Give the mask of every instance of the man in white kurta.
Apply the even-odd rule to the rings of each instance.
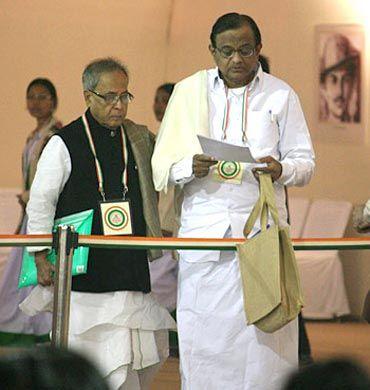
[[[50,139],[40,158],[27,207],[28,221],[28,234],[45,234],[51,232],[54,219],[74,214],[83,210],[94,209],[92,234],[103,234],[99,202],[103,199],[122,199],[122,191],[126,189],[126,196],[130,197],[133,226],[137,235],[160,235],[159,217],[156,208],[157,199],[151,180],[150,168],[151,140],[148,129],[125,119],[129,100],[127,69],[122,64],[111,58],[94,60],[85,69],[83,75],[84,96],[88,109],[84,115],[71,123]],[[72,277],[71,306],[68,343],[71,348],[76,349],[96,362],[113,389],[128,390],[148,390],[155,374],[168,355],[168,328],[175,328],[175,323],[165,308],[160,306],[150,294],[150,283],[147,253],[122,249],[89,249],[87,273]],[[47,247],[33,247],[28,250],[34,252],[39,285],[48,286],[53,283],[53,267],[47,259]],[[154,217],[149,216],[154,211]]]
[[[180,237],[200,237],[205,238],[242,237],[244,225],[259,195],[256,169],[243,164],[241,183],[215,178],[215,160],[203,154],[197,139],[198,134],[235,145],[249,147],[254,158],[266,163],[267,167],[258,169],[270,173],[273,179],[280,223],[287,225],[284,186],[301,186],[308,183],[314,170],[314,154],[308,130],[297,95],[285,82],[263,72],[258,62],[258,56],[262,45],[258,27],[249,16],[228,13],[217,20],[212,30],[210,50],[216,63],[216,68],[196,73],[177,84],[162,123],[152,160],[154,182],[157,190],[165,189],[169,183],[182,186],[184,196],[181,211]],[[284,373],[298,366],[298,336],[296,319],[274,334],[266,334],[255,327],[246,325],[238,260],[236,252],[182,250],[180,254],[178,304],[177,314],[180,349],[182,388],[187,390],[256,389],[262,390],[279,388]]]

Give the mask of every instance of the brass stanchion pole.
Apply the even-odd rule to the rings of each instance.
[[[57,260],[55,266],[54,295],[53,317],[52,328],[52,347],[62,347],[67,348],[68,344],[69,321],[70,307],[70,299],[72,276],[72,261],[74,249],[77,245],[76,234],[73,226],[67,226],[63,225],[58,227],[58,229],[54,238],[53,245],[57,252]]]

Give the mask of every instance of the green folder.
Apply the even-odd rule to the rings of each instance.
[[[53,230],[56,230],[59,225],[73,225],[76,232],[82,235],[87,235],[91,234],[93,215],[93,210],[88,210],[77,213],[55,220]],[[34,254],[29,252],[25,249],[23,252],[22,268],[20,274],[18,287],[20,288],[33,285],[37,285],[37,270],[35,262]],[[87,273],[87,266],[89,250],[89,247],[84,247],[80,246],[74,250],[72,265],[72,275],[77,275]],[[47,259],[54,265],[57,257],[54,249],[48,254]]]

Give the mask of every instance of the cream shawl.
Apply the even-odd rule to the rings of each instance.
[[[166,193],[171,166],[184,158],[203,152],[196,135],[209,136],[208,102],[207,93],[207,70],[202,70],[183,80],[176,84],[174,91],[171,97],[157,137],[155,148],[152,159],[153,179],[156,190],[159,191],[164,190]]]

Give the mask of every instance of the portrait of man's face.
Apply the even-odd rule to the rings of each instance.
[[[327,73],[324,79],[322,92],[327,104],[327,113],[329,121],[345,121],[345,118],[349,109],[349,104],[352,96],[355,83],[354,75],[347,69],[336,69],[338,70],[333,70]]]
[[[319,115],[320,121],[333,123],[360,122],[360,52],[354,46],[348,37],[342,34],[335,33],[325,35],[322,40],[322,46],[320,60],[320,106]]]

